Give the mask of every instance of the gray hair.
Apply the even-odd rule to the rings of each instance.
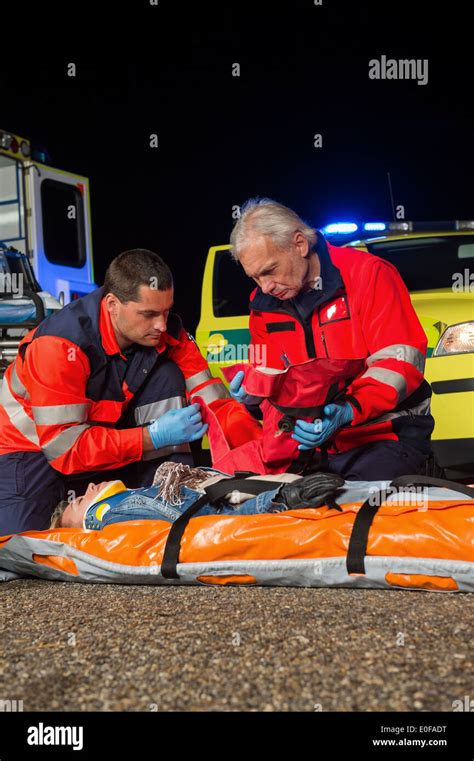
[[[251,198],[241,208],[240,217],[233,228],[230,239],[232,257],[238,261],[241,254],[247,243],[249,236],[253,234],[268,235],[280,249],[286,249],[292,244],[294,232],[300,232],[307,238],[310,250],[317,241],[317,232],[307,224],[291,209],[269,198]]]

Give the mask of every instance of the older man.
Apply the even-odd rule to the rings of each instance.
[[[350,480],[386,479],[419,471],[430,453],[430,438],[434,425],[430,410],[431,389],[423,376],[427,339],[414,310],[407,290],[395,267],[383,259],[363,252],[328,244],[321,233],[311,228],[292,210],[267,198],[245,203],[231,236],[233,255],[257,285],[251,296],[250,321],[251,342],[265,347],[268,366],[280,369],[313,358],[364,359],[366,369],[348,387],[344,402],[325,405],[323,418],[311,422],[297,420],[292,437],[299,443],[299,460],[313,452],[313,464],[317,465],[323,448],[325,470],[339,474]],[[229,388],[234,398],[251,408],[261,401],[247,394],[242,383],[243,373],[238,373]]]

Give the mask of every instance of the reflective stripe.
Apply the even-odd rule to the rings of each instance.
[[[407,385],[406,380],[403,375],[397,372],[383,368],[376,367],[372,367],[363,374],[360,379],[372,378],[392,387],[396,390],[398,397],[398,402],[399,402],[406,398]]]
[[[409,345],[399,344],[395,344],[383,348],[366,358],[366,362],[368,366],[372,365],[375,362],[384,359],[394,359],[412,364],[420,373],[424,373],[425,363],[425,357],[423,353],[416,348]]]
[[[134,412],[134,418],[137,425],[143,425],[151,422],[162,416],[163,414],[172,409],[178,409],[184,407],[187,401],[181,396],[175,396],[173,397],[137,407]]]
[[[16,366],[16,361],[12,366],[10,381],[11,388],[14,394],[23,398],[27,398],[28,396],[26,389],[20,380],[17,373]]]
[[[24,436],[32,443],[39,447],[39,441],[34,421],[27,415],[22,405],[13,395],[10,390],[7,378],[4,378],[1,385],[0,398],[0,402],[9,418],[12,425]]]
[[[209,369],[206,369],[195,374],[189,377],[186,381],[186,389],[188,393],[191,393],[194,388],[204,382],[208,380],[212,379],[212,375]]]
[[[150,460],[160,458],[176,453],[190,453],[190,447],[188,443],[184,443],[186,444],[165,447],[161,449],[148,451],[143,453],[142,460]]]
[[[63,431],[41,448],[48,462],[54,460],[67,452],[72,447],[83,432],[91,427],[90,425],[85,424],[81,425],[75,425]]]
[[[431,410],[430,405],[431,399],[427,398],[417,405],[406,410],[402,410],[395,412],[391,412],[370,420],[356,427],[360,427],[367,426],[386,421],[395,419],[401,416],[414,415],[427,415],[431,414]]]
[[[218,399],[231,398],[229,392],[221,381],[217,383],[210,384],[196,391],[195,396],[201,396],[206,403],[209,404]],[[193,398],[191,395],[191,402]]]
[[[57,405],[44,406],[40,407],[36,406],[32,406],[32,411],[36,425],[47,425],[64,424],[85,422],[88,418],[89,404],[79,404]]]

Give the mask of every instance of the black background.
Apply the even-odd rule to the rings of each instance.
[[[10,17],[1,34],[15,44],[0,59],[0,125],[48,149],[53,166],[90,177],[96,281],[100,284],[109,260],[128,247],[147,247],[160,253],[174,269],[177,290],[175,304],[193,332],[199,317],[201,280],[208,246],[227,243],[233,222],[232,207],[253,196],[269,196],[294,208],[315,227],[337,220],[392,218],[386,172],[391,172],[395,204],[404,204],[407,220],[473,219],[473,154],[472,35],[463,5],[452,2],[435,7],[432,3],[366,3],[325,0],[317,7],[312,0],[269,2],[185,2],[161,0],[156,8],[144,0],[124,3],[33,5],[19,26]],[[383,54],[392,58],[429,58],[429,83],[424,87],[411,80],[375,81],[368,78],[368,61]],[[323,149],[313,148],[314,133],[323,133]],[[67,77],[67,63],[77,64],[77,78]],[[158,133],[159,149],[149,148],[149,135]],[[241,65],[241,77],[232,77],[232,63]]]

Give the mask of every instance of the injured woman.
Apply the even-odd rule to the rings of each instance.
[[[129,490],[122,481],[105,481],[98,484],[90,484],[85,493],[70,501],[60,501],[53,513],[50,528],[82,528],[92,530],[99,530],[111,524],[135,520],[149,520],[173,522],[206,494],[205,489],[218,482],[233,477],[212,468],[193,468],[180,463],[165,462],[157,469],[152,486]],[[275,513],[289,510],[324,505],[344,483],[344,479],[334,474],[317,473],[302,477],[286,474],[271,477],[272,487],[254,496],[234,489],[229,484],[229,492],[216,504],[204,503],[193,517],[211,515],[244,515],[264,513]],[[281,481],[281,485],[275,487],[275,481]],[[263,480],[268,477],[258,476],[255,478]]]

